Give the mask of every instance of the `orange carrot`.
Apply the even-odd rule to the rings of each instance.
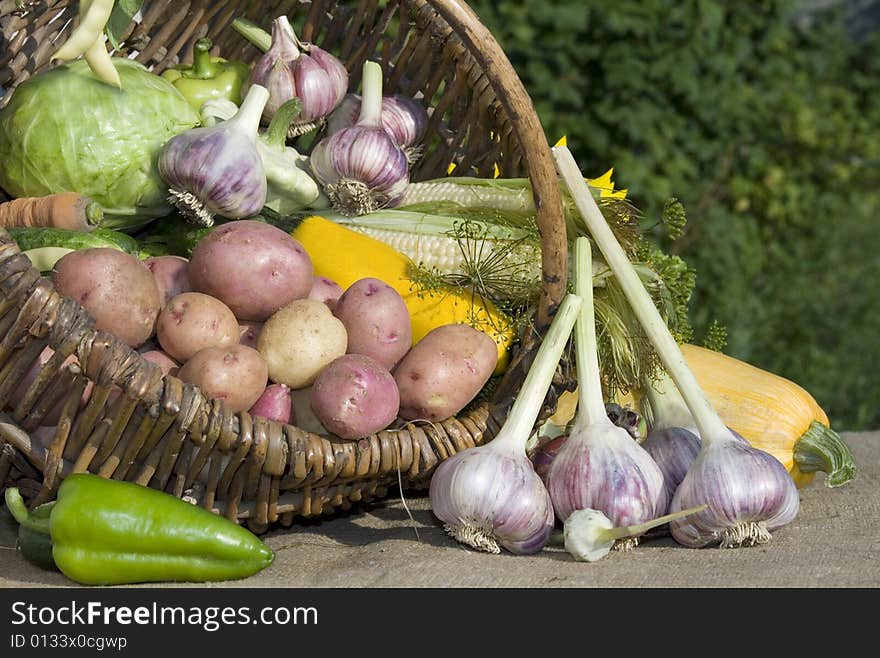
[[[103,212],[100,206],[89,197],[75,192],[65,192],[39,197],[23,197],[0,203],[0,228],[27,227],[62,228],[90,232],[98,225],[103,217]]]

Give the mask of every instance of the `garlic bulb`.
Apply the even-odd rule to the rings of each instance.
[[[671,377],[665,371],[659,380],[648,383],[646,387],[647,407],[650,418],[650,428],[646,438],[642,445],[653,458],[663,473],[666,487],[671,497],[674,493],[699,454],[701,446],[699,430],[685,402]],[[731,434],[738,442],[747,443],[739,434],[731,430]]]
[[[687,429],[678,427],[649,431],[647,438],[642,445],[658,466],[663,474],[665,488],[671,498],[699,453],[701,444],[698,436],[693,432]]]
[[[575,342],[579,397],[575,420],[568,437],[554,458],[546,475],[546,482],[557,517],[564,522],[577,510],[587,508],[600,510],[616,525],[627,526],[642,524],[664,513],[668,500],[661,471],[651,457],[625,429],[614,424],[610,419],[603,401],[597,351],[592,292],[592,263],[589,239],[579,236],[575,241],[574,268],[575,292],[584,299],[575,329]],[[638,537],[628,537],[619,542],[617,549],[630,549],[637,545]]]
[[[593,237],[618,280],[631,306],[682,396],[698,429],[701,445],[700,452],[673,495],[669,510],[675,512],[696,503],[706,503],[707,508],[687,519],[669,522],[673,539],[686,546],[698,547],[716,543],[723,547],[736,547],[766,542],[771,538],[771,531],[787,524],[796,517],[799,507],[799,498],[795,484],[783,465],[770,454],[752,447],[735,436],[715,411],[689,367],[677,343],[598,207],[568,147],[559,146],[552,148],[558,169]]]
[[[660,379],[646,383],[647,411],[649,429],[642,445],[655,461],[663,472],[666,489],[671,497],[684,477],[700,450],[700,441],[697,429],[691,415],[671,378],[665,371]]]
[[[264,206],[283,215],[288,215],[306,209],[325,209],[329,207],[329,201],[324,195],[318,183],[312,176],[308,156],[299,153],[294,147],[286,145],[287,128],[301,103],[298,99],[292,99],[282,105],[273,117],[267,129],[258,135],[256,145],[262,160],[267,182],[267,191]],[[233,117],[237,110],[236,105],[227,99],[212,99],[202,104],[200,114],[203,126],[210,126]]]
[[[649,530],[679,518],[683,518],[706,508],[705,504],[681,511],[675,514],[668,514],[642,524],[623,527],[615,527],[611,520],[599,510],[587,508],[576,510],[564,522],[563,538],[565,549],[578,561],[594,562],[608,554],[619,540],[645,533]]]
[[[255,84],[249,90],[241,106],[231,118],[215,125],[193,128],[175,136],[165,143],[158,157],[158,173],[169,186],[169,200],[185,217],[202,226],[213,226],[215,214],[228,219],[240,219],[258,214],[266,202],[267,182],[262,160],[257,147],[257,137],[261,114],[268,97],[268,90]]]
[[[382,90],[382,70],[378,63],[366,61],[363,68],[363,95],[358,122],[322,139],[312,149],[310,162],[314,175],[322,185],[325,193],[337,211],[348,216],[359,216],[384,207],[393,207],[400,202],[409,183],[409,169],[406,156],[402,149],[382,127],[380,121]]]
[[[554,521],[553,508],[543,484],[526,459],[515,451],[506,452],[498,448],[501,444],[491,443],[463,451],[443,461],[432,478],[430,493],[433,514],[445,522],[444,528],[453,538],[476,549],[497,554],[502,547],[515,554],[531,554],[542,549],[552,529]]]
[[[559,427],[554,436],[539,436],[534,447],[529,450],[529,456],[538,475],[546,482],[546,475],[549,471],[551,463],[568,438],[568,434],[562,433],[566,429]],[[634,412],[615,403],[607,403],[605,406],[608,417],[614,425],[621,427],[627,431],[634,440],[639,441],[638,415]]]
[[[482,551],[499,553],[502,548],[517,554],[535,553],[543,548],[553,528],[554,516],[551,500],[541,480],[534,470],[525,449],[576,318],[581,302],[579,296],[568,294],[561,302],[507,417],[495,438],[485,445],[464,450],[441,462],[432,476],[429,493],[433,514],[444,523],[445,530],[458,541]]]
[[[584,508],[596,508],[604,513],[617,525],[634,525],[654,518],[666,512],[668,500],[662,473],[652,457],[621,428],[615,426],[609,421],[574,428],[552,463],[546,478],[547,485],[558,518],[563,521],[574,511]],[[638,542],[630,540],[619,548],[633,548]]]
[[[720,437],[708,442],[704,440],[699,454],[676,490],[669,508],[672,513],[690,506],[696,501],[706,501],[708,509],[687,518],[671,522],[670,529],[673,538],[682,545],[698,548],[713,544],[726,548],[761,544],[771,540],[771,532],[791,522],[797,515],[799,508],[799,495],[787,470],[775,457],[733,437],[727,439]]]
[[[315,45],[301,42],[297,37],[286,16],[282,15],[273,20],[271,45],[255,64],[250,75],[249,84],[265,86],[269,92],[269,99],[264,110],[265,119],[271,119],[283,103],[295,97],[302,101],[301,113],[291,127],[290,133],[292,137],[311,131],[340,104],[347,91],[349,80],[347,69],[337,57]]]
[[[426,132],[429,116],[424,106],[414,99],[400,94],[383,96],[380,119],[382,126],[403,150],[410,165],[416,162],[421,155],[422,149],[420,143]],[[358,121],[361,105],[361,98],[359,94],[349,93],[327,119],[326,135],[332,135],[342,129],[353,126]]]

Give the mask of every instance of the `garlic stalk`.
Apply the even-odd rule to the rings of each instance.
[[[405,153],[381,124],[382,87],[383,83],[381,66],[377,62],[367,61],[363,65],[361,110],[356,123],[321,139],[311,150],[311,169],[337,211],[348,216],[360,216],[384,207],[393,207],[399,203],[409,183],[409,168]]]
[[[701,511],[708,506],[703,505],[662,516],[644,523],[628,526],[616,527],[608,517],[599,510],[587,508],[574,511],[564,523],[563,540],[565,549],[578,561],[594,562],[608,554],[620,540],[640,535],[656,527]]]
[[[552,149],[557,165],[592,236],[625,292],[626,296],[667,371],[677,386],[691,413],[701,438],[700,453],[673,495],[669,510],[673,512],[702,503],[709,505],[704,511],[669,523],[673,538],[684,546],[701,547],[714,543],[727,548],[763,543],[771,538],[771,531],[793,521],[799,509],[799,497],[793,480],[780,462],[770,455],[738,440],[726,426],[712,406],[686,362],[679,347],[596,204],[568,147],[558,146]]]
[[[255,84],[249,90],[241,105],[230,119],[216,125],[193,128],[174,136],[164,144],[158,159],[158,173],[169,186],[169,202],[191,221],[206,227],[213,226],[215,214],[228,219],[240,219],[257,214],[265,204],[267,191],[266,177],[262,160],[257,148],[257,138],[261,115],[268,97],[268,90]]]
[[[274,114],[268,127],[258,141],[258,147],[265,169],[268,183],[266,206],[279,213],[286,215],[304,209],[323,209],[329,207],[329,201],[323,193],[319,184],[312,176],[309,157],[300,153],[294,148],[286,145],[287,135],[292,122],[300,112],[303,103],[297,98],[293,98],[282,104]]]
[[[526,447],[575,321],[582,301],[577,295],[569,294],[564,297],[544,338],[505,421],[495,438],[487,444],[464,450],[444,460],[437,468],[430,481],[429,496],[434,515],[444,523],[445,530],[458,541],[482,551],[497,553],[503,548],[515,554],[535,553],[543,548],[553,528],[554,512],[548,493],[526,454]]]
[[[591,245],[587,237],[577,237],[574,246],[574,270],[575,292],[584,299],[574,331],[579,394],[577,411],[567,439],[554,458],[545,479],[557,517],[564,522],[577,510],[586,508],[599,509],[616,525],[627,526],[644,523],[664,513],[668,500],[661,471],[651,457],[624,428],[614,424],[609,418],[602,394],[602,384],[596,345],[595,315],[593,310]],[[634,548],[638,542],[638,537],[625,537],[616,548],[623,550]]]
[[[646,408],[649,418],[649,431],[642,445],[655,460],[663,473],[667,490],[672,496],[699,454],[701,445],[699,431],[685,402],[670,376],[664,370],[659,379],[647,383],[646,388],[647,403]],[[739,434],[731,430],[734,438],[746,442]]]

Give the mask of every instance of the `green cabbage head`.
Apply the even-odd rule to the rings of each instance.
[[[172,84],[134,60],[113,58],[121,79],[122,88],[118,89],[97,79],[82,59],[44,71],[20,83],[0,113],[0,187],[11,197],[40,196],[71,190],[89,196],[104,208],[104,227],[129,231],[142,227],[173,210],[166,202],[167,186],[159,176],[156,163],[159,151],[167,139],[199,124],[199,116]]]

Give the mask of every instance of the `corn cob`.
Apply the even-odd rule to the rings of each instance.
[[[432,274],[449,283],[479,288],[497,299],[521,299],[531,297],[539,290],[541,278],[541,254],[537,229],[502,225],[472,219],[410,211],[384,209],[356,217],[349,217],[335,213],[324,213],[325,217],[389,245],[409,258],[417,271],[430,278]]]

